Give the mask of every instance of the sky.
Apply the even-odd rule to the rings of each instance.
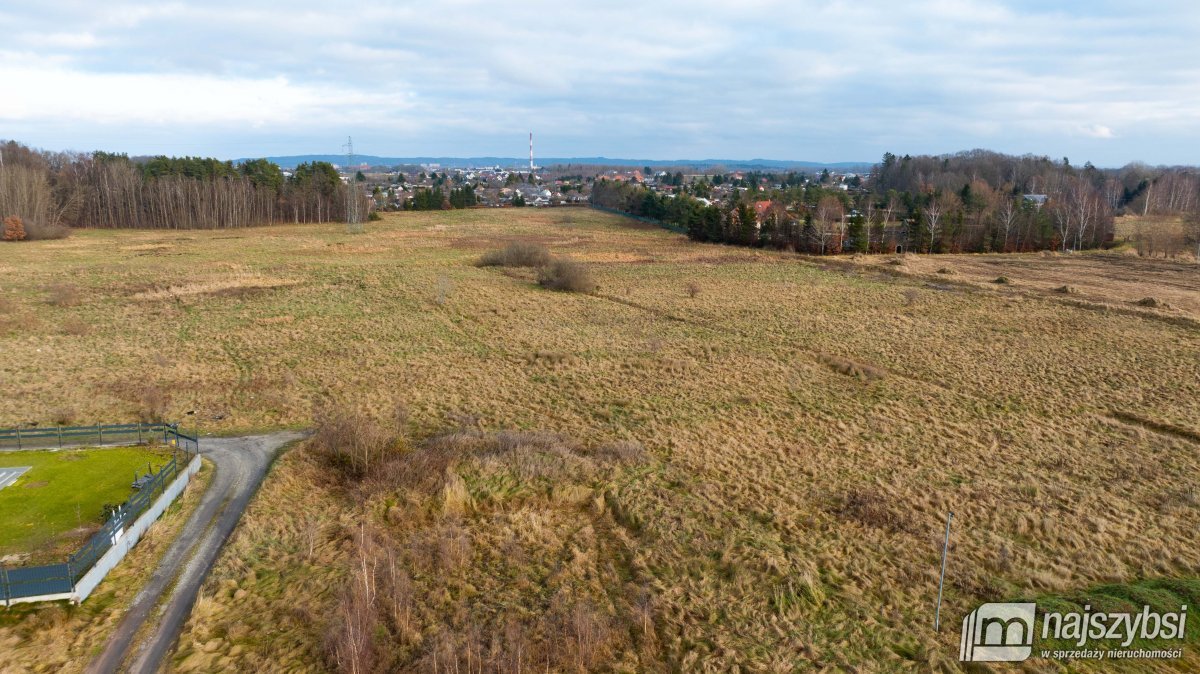
[[[236,157],[338,153],[350,135],[357,153],[388,156],[525,156],[531,130],[540,156],[599,156],[647,159],[759,158],[822,161],[878,161],[882,154],[937,154],[980,148],[1120,166],[1132,161],[1165,164],[1200,164],[1200,4],[1193,0],[1052,2],[981,0],[876,1],[808,0],[490,1],[332,3],[307,0],[168,2],[0,0],[0,136],[45,149]]]

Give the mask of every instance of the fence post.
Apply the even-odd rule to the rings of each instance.
[[[99,438],[98,443],[99,445],[103,445],[103,432],[101,424],[97,423],[97,429]]]
[[[939,582],[937,603],[935,613],[935,632],[940,632],[940,612],[948,551],[948,545],[950,533],[951,521],[954,513],[950,511],[947,518],[943,553],[940,578]]]
[[[18,442],[18,450],[22,449],[21,434],[21,429],[18,427],[16,430],[16,435]]]
[[[138,425],[138,445],[142,444],[142,424],[139,420]]]
[[[58,447],[61,451],[62,447],[62,427],[61,425],[57,427]]]

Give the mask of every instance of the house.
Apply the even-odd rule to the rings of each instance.
[[[1023,197],[1024,201],[1032,203],[1039,209],[1046,203],[1048,196],[1044,194],[1025,194]]]

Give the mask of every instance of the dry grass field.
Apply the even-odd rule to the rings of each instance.
[[[202,593],[171,664],[176,671],[329,669],[337,663],[332,635],[351,625],[388,642],[368,647],[375,667],[406,671],[658,671],[957,670],[958,622],[982,600],[1081,596],[1098,585],[1200,575],[1200,331],[1196,326],[1198,267],[1104,255],[914,258],[893,266],[885,259],[832,263],[771,252],[690,243],[683,237],[593,211],[528,209],[395,214],[351,237],[338,225],[277,227],[233,232],[78,232],[69,240],[6,246],[0,259],[0,426],[66,415],[82,420],[144,415],[153,407],[218,434],[311,424],[316,410],[335,404],[386,419],[400,402],[408,410],[398,447],[414,468],[370,485],[339,481],[311,448],[294,451],[277,463]],[[594,295],[540,289],[531,270],[474,266],[480,255],[514,241],[534,242],[591,266]],[[946,511],[955,513],[941,635],[931,629]],[[1161,667],[1200,667],[1194,644],[1186,660]],[[1141,307],[1142,292],[1171,306]]]

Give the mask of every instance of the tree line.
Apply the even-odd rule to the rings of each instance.
[[[112,153],[52,153],[37,151],[11,141],[0,145],[4,163],[0,166],[0,215],[21,217],[27,231],[61,233],[68,227],[201,229],[208,228],[235,228],[283,222],[316,222],[346,220],[350,198],[360,200],[356,213],[367,215],[370,200],[351,185],[344,184],[336,168],[325,162],[301,163],[287,177],[277,164],[261,159],[236,163],[209,158],[160,156],[139,160]]]
[[[599,179],[593,187],[592,204],[667,223],[696,240],[787,249],[816,254],[911,251],[929,253],[1077,250],[1106,246],[1113,241],[1113,216],[1124,213],[1174,215],[1195,213],[1200,207],[1200,178],[1194,169],[1152,169],[1140,164],[1109,171],[1036,156],[1011,156],[980,150],[952,155],[904,157],[886,153],[865,183],[856,176],[835,180],[826,172],[810,179],[802,174],[747,174],[735,179],[719,175],[685,184],[673,194],[665,194],[634,184]]]
[[[444,210],[474,207],[479,203],[473,185],[468,185],[451,189],[448,194],[439,186],[428,188],[418,188],[413,195],[405,200],[404,210]]]

